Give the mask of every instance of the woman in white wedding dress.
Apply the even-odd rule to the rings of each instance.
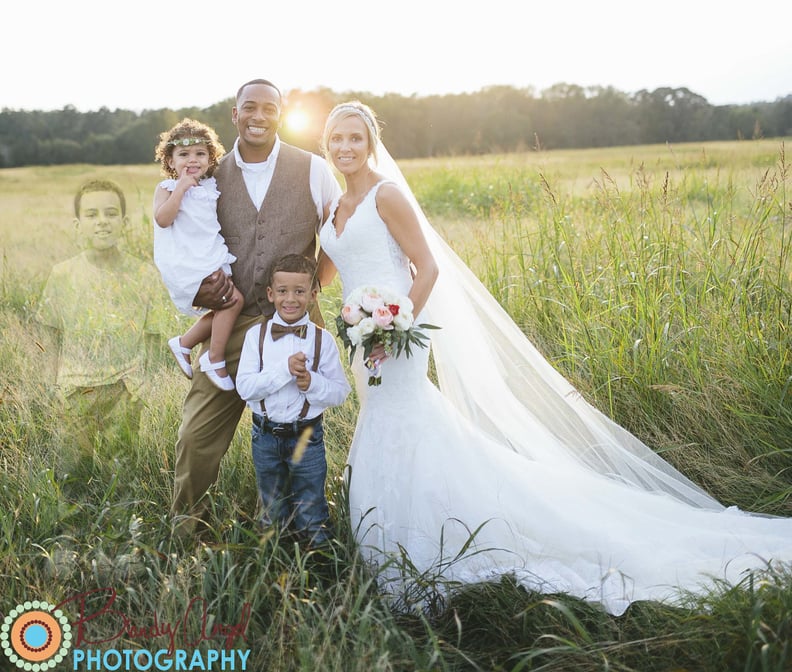
[[[344,297],[359,286],[386,287],[413,300],[417,323],[430,322],[442,328],[431,334],[440,390],[427,377],[429,349],[414,348],[412,356],[385,357],[381,364],[382,385],[371,387],[359,348],[352,367],[361,408],[348,460],[351,524],[365,559],[380,572],[384,589],[397,594],[410,591],[412,571],[440,577],[449,586],[513,576],[523,587],[544,593],[566,593],[601,605],[611,614],[621,614],[633,600],[656,600],[673,603],[685,593],[711,589],[714,578],[737,584],[750,571],[792,561],[792,519],[754,515],[721,505],[629,433],[590,406],[535,349],[497,303],[429,225],[398,170],[379,141],[379,126],[371,109],[355,100],[335,107],[328,117],[323,138],[324,151],[345,180],[346,189],[321,230],[320,282],[326,287],[338,270]]]

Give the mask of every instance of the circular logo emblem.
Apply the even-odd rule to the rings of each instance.
[[[52,668],[64,659],[71,644],[71,628],[67,619],[62,612],[46,602],[32,601],[19,605],[6,616],[0,629],[0,645],[8,659],[19,668],[32,672],[38,672]]]

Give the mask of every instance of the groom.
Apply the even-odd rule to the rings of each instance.
[[[233,281],[244,297],[244,306],[225,349],[228,373],[235,378],[245,333],[254,323],[268,320],[275,311],[265,292],[271,263],[289,253],[315,256],[317,232],[340,188],[327,163],[318,156],[281,142],[277,134],[282,115],[282,96],[278,88],[268,80],[256,79],[245,83],[238,90],[231,115],[238,134],[232,151],[224,156],[214,174],[220,194],[217,207],[221,231],[230,251],[238,260],[232,265]],[[246,403],[233,391],[221,391],[203,373],[197,370],[184,402],[182,420],[175,449],[174,489],[171,513],[174,519],[174,534],[183,538],[195,531],[197,523],[206,523],[207,502],[205,495],[217,478],[221,460],[232,440]],[[222,310],[234,304],[231,298],[232,279],[217,271],[204,280],[195,298],[195,304],[213,310]],[[321,324],[321,313],[311,317]]]

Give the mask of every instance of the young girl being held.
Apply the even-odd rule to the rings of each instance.
[[[195,346],[210,338],[209,348],[199,359],[200,367],[217,387],[224,390],[234,390],[234,384],[226,369],[225,349],[235,322],[243,307],[244,298],[235,286],[231,295],[222,297],[228,307],[218,311],[206,311],[194,306],[193,301],[201,282],[208,276],[219,271],[229,275],[236,257],[230,253],[221,234],[216,209],[219,194],[213,172],[225,151],[215,131],[201,122],[186,118],[161,135],[154,154],[167,178],[158,184],[154,197],[154,260],[175,305],[184,314],[201,316],[183,335],[170,338],[168,345],[181,369],[189,379],[193,376],[190,354]]]

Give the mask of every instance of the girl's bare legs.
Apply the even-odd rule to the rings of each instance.
[[[236,303],[229,308],[211,313],[213,317],[210,324],[211,338],[208,355],[209,361],[214,364],[225,360],[225,352],[227,344],[237,319],[244,305],[244,297],[238,289],[234,286],[233,295],[236,299]],[[228,376],[228,372],[224,366],[215,370],[219,377],[224,378]],[[193,327],[198,327],[198,322]],[[188,343],[185,347],[190,347]]]
[[[199,343],[209,338],[211,333],[212,317],[212,313],[207,313],[197,320],[189,330],[183,335],[174,337],[168,340],[167,344],[181,370],[187,378],[192,379],[193,375],[193,371],[191,359],[191,350]]]
[[[214,312],[210,311],[202,315],[179,339],[180,345],[191,350],[199,344],[210,338],[212,333]],[[186,354],[186,358],[190,361],[190,356]]]

